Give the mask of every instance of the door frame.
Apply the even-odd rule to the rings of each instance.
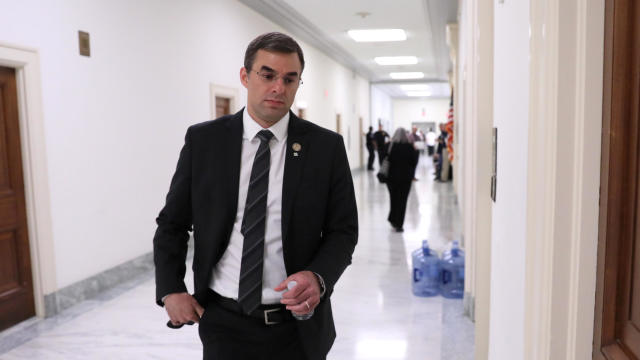
[[[40,65],[38,50],[34,49],[0,42],[0,66],[16,68],[16,75],[19,119],[27,222],[34,291],[35,308],[37,317],[46,317],[44,296],[57,290],[55,258],[51,218],[50,195],[47,166],[45,130],[42,103]]]
[[[554,0],[530,0],[530,39],[529,136],[527,166],[528,173],[525,258],[524,359],[591,359],[593,334],[596,278],[602,120],[604,40],[604,1],[565,0],[560,4]]]
[[[618,159],[620,154],[628,151],[628,147],[635,145],[633,135],[613,136],[627,130],[628,123],[622,117],[622,112],[637,94],[620,80],[620,74],[635,65],[631,61],[637,59],[637,54],[627,48],[628,42],[637,40],[627,30],[628,23],[620,13],[626,13],[622,8],[615,9],[616,5],[628,7],[630,2],[605,0],[606,12],[605,45],[603,131],[600,224],[599,232],[595,321],[593,336],[593,359],[625,359],[629,357],[616,340],[618,307],[625,308],[624,302],[616,301],[613,306],[605,307],[604,302],[612,297],[618,299],[620,282],[624,280],[620,272],[620,265],[625,257],[621,254],[633,232],[633,226],[627,225],[629,220],[635,225],[635,213],[621,210],[627,208],[624,200],[617,200],[635,191],[628,189],[636,184],[627,178],[626,166],[619,166],[610,160]],[[622,163],[635,162],[637,158],[633,157]],[[623,219],[624,215],[633,216],[628,219]]]

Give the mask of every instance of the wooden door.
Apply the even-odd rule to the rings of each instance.
[[[216,104],[216,118],[218,118],[222,116],[227,115],[231,113],[230,106],[230,99],[228,98],[220,97],[216,96],[215,98]]]
[[[639,209],[640,197],[640,151],[639,146],[640,124],[640,4],[637,0],[606,0],[605,5],[605,49],[604,82],[602,162],[598,259],[593,359],[640,359],[640,213]]]
[[[0,330],[7,328],[23,320],[35,315],[29,246],[27,229],[19,127],[15,69],[0,67]]]

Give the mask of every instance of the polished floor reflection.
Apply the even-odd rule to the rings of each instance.
[[[462,301],[445,299],[441,297],[419,298],[411,294],[411,251],[419,247],[423,239],[428,239],[435,250],[442,251],[453,239],[459,239],[460,220],[452,184],[433,182],[430,159],[423,155],[417,173],[419,181],[414,182],[409,201],[404,233],[395,233],[386,221],[389,200],[386,188],[376,180],[373,172],[356,172],[354,176],[360,220],[360,235],[352,265],[347,269],[336,288],[332,299],[338,336],[328,360],[381,359],[434,360],[473,359],[473,323],[463,315]],[[57,316],[46,320],[31,319],[0,334],[0,360],[27,359],[66,360],[75,359],[201,359],[201,347],[195,326],[176,331],[165,327],[166,317],[164,310],[154,305],[154,287],[152,274],[144,274],[92,300],[79,304]]]

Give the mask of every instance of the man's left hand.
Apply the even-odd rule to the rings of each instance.
[[[313,272],[309,271],[303,271],[293,274],[288,277],[273,290],[278,291],[282,291],[287,289],[287,284],[292,281],[296,281],[296,286],[282,294],[281,304],[286,305],[286,309],[291,311],[295,314],[301,315],[310,313],[319,303],[321,291],[317,278]]]

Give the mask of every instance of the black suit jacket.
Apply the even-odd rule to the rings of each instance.
[[[282,198],[282,235],[284,263],[288,275],[304,270],[316,272],[323,277],[326,287],[326,294],[310,320],[297,322],[303,343],[309,355],[321,357],[329,351],[335,336],[330,299],[335,283],[349,264],[357,241],[358,228],[356,203],[351,174],[343,141],[340,135],[298,118],[290,111],[284,170]],[[191,126],[187,131],[185,140],[164,206],[157,219],[158,226],[154,239],[154,260],[156,268],[156,302],[162,306],[161,298],[170,293],[187,291],[184,282],[188,232],[193,231],[195,250],[193,264],[195,296],[199,301],[207,290],[215,264],[219,261],[228,245],[237,209],[243,126],[241,112]],[[295,142],[301,145],[297,153],[292,147]]]

